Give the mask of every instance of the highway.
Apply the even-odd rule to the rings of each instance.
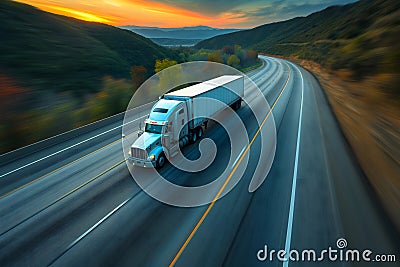
[[[249,164],[242,179],[226,196],[208,205],[190,208],[176,207],[161,203],[147,195],[135,182],[129,172],[122,152],[121,137],[122,118],[67,140],[47,146],[26,155],[18,151],[6,161],[1,158],[0,185],[0,266],[236,266],[377,266],[377,262],[372,263],[344,261],[301,262],[259,261],[257,254],[265,245],[274,250],[313,249],[320,251],[330,246],[337,249],[336,242],[340,237],[346,239],[349,248],[364,250],[369,249],[375,254],[394,254],[398,263],[382,263],[382,266],[397,266],[400,259],[400,237],[384,212],[341,131],[323,91],[314,77],[306,70],[285,60],[263,56],[264,65],[248,74],[262,91],[271,106],[276,125],[277,139],[275,159],[266,180],[254,193],[247,191],[260,152],[258,135],[249,150]],[[178,170],[168,164],[159,172],[170,181],[184,186],[195,186],[213,181],[225,166],[227,157],[218,156],[210,167],[200,173],[190,173]],[[229,154],[229,140],[221,127],[212,123],[204,134],[215,141],[219,155]],[[244,122],[250,139],[257,134],[258,125],[246,104],[237,113]],[[200,152],[195,144],[183,149],[188,158],[196,158]],[[136,125],[145,118],[151,105],[138,110]],[[251,99],[252,92],[245,90],[245,97],[256,104],[258,99]]]

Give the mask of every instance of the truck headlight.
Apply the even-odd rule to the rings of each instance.
[[[131,155],[131,151],[129,149],[128,154],[130,157]]]
[[[155,154],[154,156],[153,154],[149,156],[149,159],[153,161],[154,159],[155,161]]]

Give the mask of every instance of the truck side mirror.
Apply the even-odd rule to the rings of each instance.
[[[144,132],[145,131],[139,130],[138,133],[138,137],[140,137]]]

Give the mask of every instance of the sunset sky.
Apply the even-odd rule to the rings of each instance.
[[[289,19],[298,16],[304,16],[332,5],[342,5],[356,0],[310,0],[306,1],[288,0],[257,0],[253,1],[233,0],[202,0],[198,1],[192,0],[154,0],[150,1],[142,0],[92,0],[86,1],[70,0],[66,1],[54,0],[21,0],[18,2],[24,2],[50,12],[64,15],[90,21],[100,22],[117,26],[128,25],[168,27],[172,27],[195,26],[202,25],[221,28],[249,28],[267,23]]]

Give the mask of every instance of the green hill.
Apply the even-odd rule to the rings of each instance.
[[[0,71],[11,77],[25,88],[55,91],[71,90],[80,95],[98,90],[104,76],[108,75],[118,78],[130,78],[130,66],[142,65],[148,69],[150,75],[153,71],[155,60],[163,58],[173,58],[177,57],[172,51],[155,44],[148,39],[129,31],[103,24],[86,22],[42,11],[29,5],[8,1],[0,0]]]
[[[31,6],[15,2],[0,0],[0,141],[0,153],[26,145],[112,115],[124,110],[137,87],[146,77],[153,74],[156,60],[165,58],[178,59],[177,53],[172,50],[156,45],[152,41],[132,32],[103,24],[86,22],[71,18],[45,12]],[[131,75],[131,69],[136,71]]]
[[[260,26],[253,29],[223,35],[202,41],[195,46],[199,48],[217,49],[227,45],[240,45],[245,48],[255,49],[264,53],[287,56],[297,56],[301,58],[313,60],[334,69],[346,68],[352,70],[356,77],[383,72],[397,72],[400,68],[400,44],[397,39],[400,34],[400,0],[362,0],[354,3],[342,6],[333,6],[305,17],[300,17],[285,21]]]

